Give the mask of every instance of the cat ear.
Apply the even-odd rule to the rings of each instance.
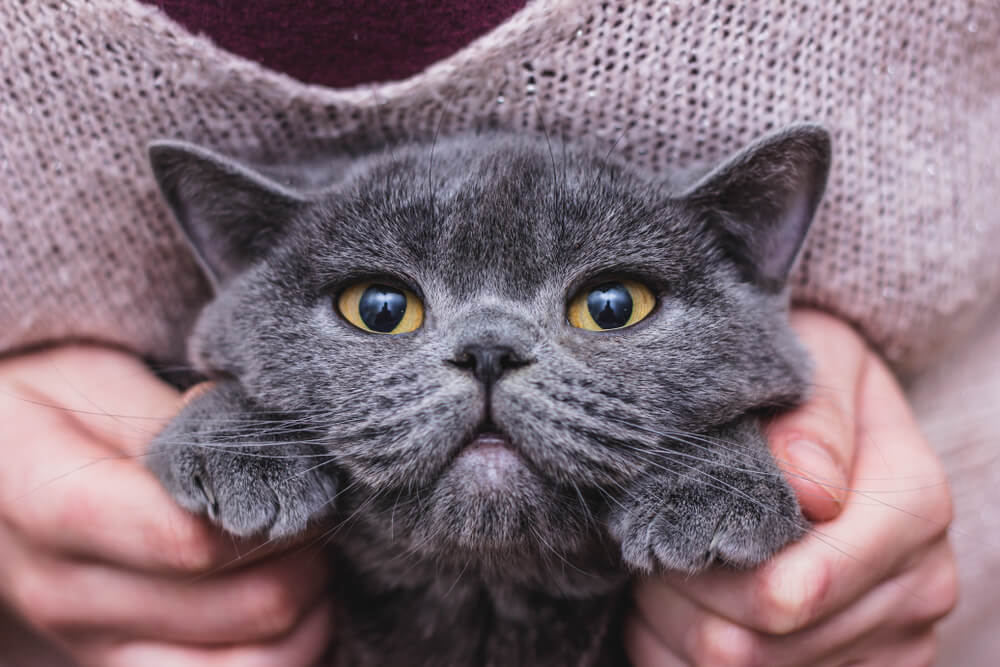
[[[807,232],[824,190],[831,161],[831,141],[826,130],[817,125],[799,124],[767,136],[734,155],[695,184],[684,196],[692,204],[710,213],[720,226],[729,252],[753,282],[770,291],[781,291]]]
[[[148,151],[153,173],[163,195],[194,249],[213,284],[217,288],[259,259],[280,233],[283,227],[305,201],[303,196],[233,160],[192,144],[176,141],[158,141],[149,144]]]

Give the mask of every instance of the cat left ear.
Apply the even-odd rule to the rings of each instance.
[[[831,160],[831,143],[829,133],[819,125],[799,124],[767,136],[736,154],[703,178],[684,195],[688,202],[708,212],[721,228],[729,252],[751,280],[764,289],[776,292],[782,289],[808,230],[825,188]]]
[[[271,247],[287,222],[306,201],[302,195],[233,160],[193,144],[177,141],[159,141],[149,144],[148,151],[153,172],[162,193],[216,289],[262,257],[267,248]]]

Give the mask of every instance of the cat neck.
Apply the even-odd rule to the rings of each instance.
[[[332,551],[336,585],[334,597],[338,606],[338,665],[396,664],[445,665],[607,665],[628,664],[621,659],[620,630],[612,625],[621,618],[628,578],[600,544],[585,554],[568,554],[541,560],[535,555],[521,562],[515,557],[508,558],[506,567],[497,562],[451,561],[416,554],[404,540],[387,540],[384,533],[368,533],[362,522],[336,538]]]
[[[378,573],[362,568],[339,552],[335,557],[337,618],[335,622],[338,638],[336,664],[358,666],[394,664],[421,665],[464,665],[541,667],[551,665],[576,665],[583,667],[625,664],[619,625],[627,591],[624,581],[609,586],[608,592],[571,600],[541,593],[519,586],[489,582],[477,574],[438,572],[438,577],[423,576],[424,564],[415,565],[408,585],[391,585]]]

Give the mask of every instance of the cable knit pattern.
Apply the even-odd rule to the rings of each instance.
[[[529,130],[543,126],[553,135],[593,140],[642,167],[661,170],[717,159],[767,130],[798,120],[822,122],[835,133],[835,154],[830,186],[792,285],[795,300],[832,310],[855,323],[900,367],[920,366],[971,322],[1000,288],[1000,217],[992,199],[1000,189],[1000,131],[1000,14],[991,3],[955,0],[930,3],[786,0],[764,3],[554,0],[534,2],[492,32],[424,72],[401,82],[341,91],[306,85],[238,57],[186,32],[154,8],[128,0],[115,2],[11,0],[0,5],[0,185],[0,350],[67,338],[97,339],[163,359],[182,355],[183,333],[208,290],[156,193],[143,148],[154,137],[184,138],[226,152],[273,160],[331,150],[355,150],[390,139],[423,137],[486,125]]]

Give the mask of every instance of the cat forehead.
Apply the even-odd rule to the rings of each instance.
[[[520,138],[508,141],[489,140],[454,142],[430,149],[411,149],[366,166],[345,186],[327,194],[307,215],[302,228],[305,243],[325,262],[356,273],[393,273],[431,275],[463,291],[487,286],[518,294],[531,291],[555,278],[659,264],[672,257],[691,258],[691,225],[679,223],[684,212],[642,178],[585,154],[562,152]]]

